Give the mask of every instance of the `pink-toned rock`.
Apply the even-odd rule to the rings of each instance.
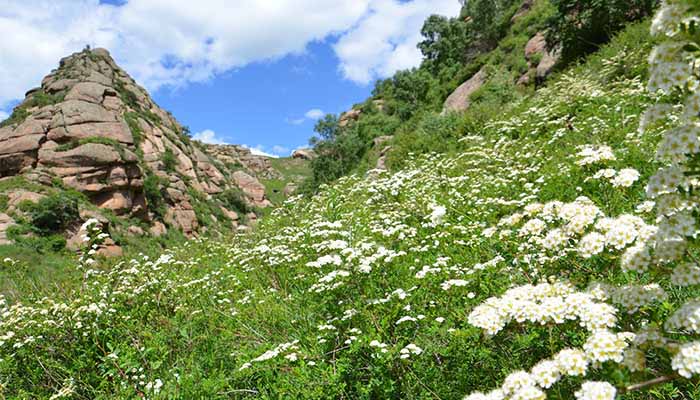
[[[550,52],[546,52],[543,57],[536,69],[536,76],[538,80],[542,80],[548,76],[552,71],[558,62],[561,56],[561,50],[560,48]]]
[[[113,211],[118,215],[126,213],[131,210],[133,203],[133,193],[123,190],[118,191],[97,194],[92,200],[98,207],[108,209]]]
[[[196,214],[193,210],[187,210],[170,208],[166,213],[165,220],[168,224],[181,230],[187,236],[194,234],[199,226]]]
[[[57,127],[48,132],[48,139],[59,142],[70,140],[77,140],[92,137],[102,137],[115,140],[125,144],[133,144],[133,137],[128,126],[125,121],[116,122],[88,123],[85,124],[73,125],[65,127]]]
[[[538,32],[537,34],[528,41],[525,47],[525,57],[529,62],[535,54],[544,54],[546,51],[546,40],[544,35],[542,32]]]
[[[316,158],[317,156],[315,152],[311,149],[297,149],[292,152],[292,157],[296,159],[312,160]]]
[[[145,234],[144,230],[140,227],[135,225],[131,225],[127,230],[129,234],[136,236],[141,236],[145,235]]]
[[[32,203],[36,203],[40,200],[46,196],[41,194],[20,189],[15,191],[10,191],[5,194],[8,196],[7,206],[7,210],[11,213],[15,211],[21,203],[27,201]]]
[[[167,228],[166,227],[163,223],[159,221],[155,221],[149,231],[153,236],[158,237],[162,236],[163,235],[167,232]]]
[[[470,96],[484,85],[488,76],[486,72],[483,68],[469,79],[458,87],[446,100],[444,104],[443,114],[449,112],[459,112],[464,111],[470,107]]]
[[[109,258],[119,257],[123,256],[123,249],[114,242],[113,240],[108,238],[102,245],[98,248],[97,255]]]
[[[237,171],[233,173],[232,177],[236,185],[242,190],[255,206],[260,207],[267,207],[273,204],[266,198],[265,191],[265,187],[258,180],[242,171]]]
[[[53,93],[65,90],[75,85],[78,81],[75,79],[60,79],[53,82],[45,86],[48,93]],[[46,83],[42,82],[42,85],[46,85]]]
[[[99,83],[91,82],[81,82],[74,85],[69,91],[65,97],[65,100],[79,100],[99,104],[103,101],[105,92],[108,88],[108,87]]]
[[[41,133],[36,135],[30,135],[12,138],[0,142],[0,155],[10,154],[24,152],[34,151],[39,149],[40,145],[47,137]]]
[[[127,150],[123,150],[121,153],[111,146],[97,143],[88,143],[71,150],[61,152],[57,151],[41,149],[39,152],[39,163],[46,166],[67,167],[76,167],[108,165],[123,163],[134,163],[138,160],[134,154]]]
[[[76,100],[68,100],[58,105],[59,112],[54,117],[51,124],[51,128],[54,128],[69,125],[75,125],[87,123],[102,122],[118,122],[117,116],[113,113],[108,111],[100,105],[84,101]]]
[[[118,96],[114,96],[106,95],[103,100],[102,104],[104,108],[110,111],[117,112],[119,112],[123,110],[124,105],[120,98]]]
[[[352,109],[348,111],[347,111],[341,115],[339,119],[338,126],[342,127],[346,127],[348,125],[352,122],[358,120],[362,112],[360,109]]]

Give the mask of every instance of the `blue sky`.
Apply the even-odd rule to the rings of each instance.
[[[171,112],[194,133],[210,130],[216,133],[216,138],[232,143],[246,144],[252,147],[261,147],[268,152],[285,155],[295,148],[307,145],[315,123],[316,114],[309,118],[304,115],[311,110],[320,110],[326,113],[339,113],[348,109],[355,103],[362,101],[370,95],[371,85],[359,84],[343,78],[337,68],[338,60],[328,43],[311,43],[306,54],[288,56],[276,61],[258,62],[224,74],[204,83],[191,84],[182,89],[163,88],[152,94],[157,103]]]
[[[0,119],[6,117],[28,89],[37,86],[45,75],[55,68],[60,58],[80,50],[87,44],[108,49],[119,64],[150,92],[160,106],[170,111],[200,139],[209,142],[243,144],[264,153],[284,156],[296,148],[307,145],[316,119],[326,113],[340,113],[368,96],[376,79],[388,77],[398,70],[418,66],[422,58],[416,47],[423,21],[431,14],[456,15],[460,7],[457,0],[170,0],[0,0],[0,37],[12,39],[0,41]]]

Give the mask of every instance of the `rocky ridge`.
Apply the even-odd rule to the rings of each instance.
[[[0,181],[19,176],[34,184],[72,189],[81,193],[100,209],[108,210],[118,216],[140,220],[151,227],[153,233],[163,233],[165,226],[178,229],[188,236],[193,236],[204,229],[208,219],[234,227],[238,225],[238,212],[221,199],[229,192],[242,192],[250,207],[266,207],[270,204],[258,179],[278,176],[265,157],[256,156],[242,146],[214,146],[191,141],[185,128],[169,113],[159,107],[142,87],[114,62],[108,51],[101,49],[87,49],[60,60],[60,66],[43,79],[40,87],[27,92],[25,100],[16,107],[11,117],[0,124]],[[2,227],[12,226],[12,216],[1,214]]]

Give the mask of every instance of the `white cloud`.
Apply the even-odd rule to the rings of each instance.
[[[286,121],[288,123],[294,125],[300,125],[306,121],[306,118],[291,119],[287,118]]]
[[[395,0],[374,0],[370,6],[370,10],[354,28],[342,35],[333,48],[340,60],[340,70],[346,78],[360,84],[367,84],[376,78],[385,78],[400,70],[417,66],[421,63],[422,55],[416,46],[421,39],[420,31],[425,20],[431,14],[454,16],[458,14],[461,6],[457,0],[414,0],[410,2],[402,2]]]
[[[308,43],[348,30],[367,12],[370,0],[297,0],[293,1],[225,0],[137,0],[132,0],[119,7],[102,4],[97,0],[2,0],[0,8],[0,36],[7,39],[0,41],[0,107],[11,100],[21,98],[26,90],[39,84],[42,77],[55,67],[60,58],[83,48],[86,44],[108,48],[119,63],[142,84],[152,90],[164,85],[177,85],[206,80],[217,74],[257,61],[275,59],[293,53],[302,53]]]
[[[10,116],[9,113],[4,111],[0,110],[0,121],[4,121],[5,120]]]
[[[290,154],[290,149],[284,146],[276,145],[272,147],[272,153],[273,153],[279,156],[286,156]]]
[[[278,59],[287,55],[304,53],[308,43],[338,37],[335,48],[343,74],[354,82],[367,83],[374,77],[387,76],[396,70],[417,65],[421,57],[415,47],[423,20],[431,13],[456,14],[460,3],[456,0],[414,0],[410,2],[395,0],[297,0],[293,1],[227,0],[131,0],[120,6],[101,4],[99,0],[0,0],[0,36],[8,40],[0,40],[0,108],[24,96],[25,91],[40,84],[40,80],[57,65],[59,59],[86,46],[109,48],[117,62],[150,91],[165,85],[177,86],[209,80],[216,75],[258,61]]]
[[[260,145],[254,146],[254,147],[243,144],[242,147],[248,148],[250,150],[253,155],[257,155],[262,156],[273,158],[279,158],[279,156],[270,152],[265,151],[264,146]]]
[[[312,120],[317,120],[323,117],[325,114],[322,110],[315,108],[317,109],[312,109],[306,112],[305,114],[305,118]]]
[[[214,131],[208,129],[203,131],[196,133],[192,136],[192,139],[205,143],[210,144],[228,144],[225,140],[218,136]]]

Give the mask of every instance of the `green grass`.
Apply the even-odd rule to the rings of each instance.
[[[261,179],[261,183],[266,187],[266,195],[274,205],[281,205],[287,198],[284,193],[284,188],[290,183],[294,183],[299,187],[304,180],[312,173],[309,165],[309,161],[300,159],[296,159],[289,157],[284,158],[276,158],[270,160],[272,167],[281,174],[281,179]]]
[[[637,130],[640,114],[657,100],[643,91],[648,25],[632,25],[597,55],[555,77],[547,87],[502,107],[481,108],[485,115],[429,116],[415,127],[419,133],[443,139],[444,154],[426,152],[406,156],[399,171],[370,177],[358,174],[341,178],[312,198],[286,203],[272,211],[251,234],[203,238],[169,246],[159,257],[149,254],[100,268],[86,276],[57,268],[56,281],[76,292],[66,295],[59,291],[38,302],[36,293],[53,290],[51,283],[33,284],[31,278],[7,289],[15,308],[1,306],[0,334],[13,333],[0,348],[0,395],[9,398],[48,398],[62,388],[71,388],[76,398],[337,399],[461,399],[472,391],[496,389],[509,373],[530,367],[564,348],[581,346],[590,334],[575,321],[543,324],[511,321],[493,337],[470,323],[469,314],[488,298],[501,296],[511,287],[560,279],[582,292],[595,280],[617,285],[656,282],[656,269],[641,275],[619,269],[622,250],[608,249],[588,259],[578,252],[579,232],[558,247],[548,247],[519,233],[526,220],[534,219],[535,211],[509,226],[504,219],[538,204],[570,203],[585,195],[608,218],[632,213],[644,224],[654,224],[654,214],[635,210],[645,198],[645,183],[660,165],[653,159],[662,129],[674,126],[675,117],[642,135]],[[664,319],[683,302],[699,294],[698,289],[680,289],[661,279],[669,297],[627,314],[620,305],[616,330],[638,330],[649,320]],[[607,380],[619,387],[670,373],[670,353],[651,349],[645,370],[635,373],[608,362],[590,368],[589,380]],[[696,381],[675,380],[644,392],[620,394],[622,400],[700,398]],[[602,168],[631,168],[640,172],[640,180],[621,189],[591,177]],[[589,166],[577,165],[579,145],[609,145],[617,159]],[[548,391],[548,399],[572,400],[583,378],[565,377]],[[284,173],[278,185],[308,171],[305,164],[273,159],[273,166]],[[545,221],[547,233],[567,223],[564,213]],[[614,59],[622,54],[631,68],[622,68]],[[445,208],[444,217],[434,219],[437,204]],[[689,341],[691,335],[672,333],[675,340]],[[422,350],[406,355],[409,343]],[[696,255],[700,247],[696,239],[689,250]],[[32,276],[43,279],[40,268]],[[592,224],[585,232],[601,229]],[[161,381],[159,393],[152,388]]]

